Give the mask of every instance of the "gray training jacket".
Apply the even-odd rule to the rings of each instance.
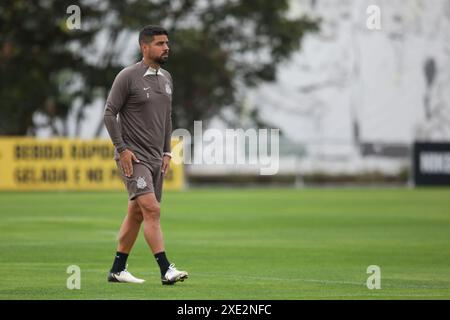
[[[106,102],[104,114],[104,122],[115,148],[115,160],[119,159],[117,154],[126,149],[130,149],[140,161],[156,164],[162,162],[163,152],[171,152],[171,133],[172,129],[171,116],[173,83],[170,73],[160,68],[156,72],[142,61],[125,68],[119,72],[114,81]]]

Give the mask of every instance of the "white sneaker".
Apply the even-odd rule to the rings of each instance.
[[[170,264],[170,265],[164,276],[161,279],[163,285],[171,285],[179,281],[183,282],[184,280],[188,278],[188,273],[185,271],[180,271],[176,269],[174,264]]]
[[[118,273],[114,273],[110,272],[108,276],[108,281],[111,282],[131,283],[143,283],[146,281],[135,277],[126,269]]]

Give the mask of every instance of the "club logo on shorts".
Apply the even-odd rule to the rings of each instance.
[[[144,189],[147,185],[146,181],[145,181],[144,177],[138,177],[137,182],[137,188],[140,189]]]
[[[172,91],[170,86],[169,83],[166,83],[165,85],[165,89],[167,94],[172,94]]]

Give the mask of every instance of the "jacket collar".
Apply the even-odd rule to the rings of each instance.
[[[148,75],[160,75],[164,76],[164,75],[161,70],[161,68],[155,69],[150,66],[149,66],[145,63],[143,59],[142,59],[141,63],[146,69],[145,73],[143,74],[143,78],[144,77]]]

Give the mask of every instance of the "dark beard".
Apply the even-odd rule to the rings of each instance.
[[[166,57],[160,57],[154,61],[160,65],[164,65],[167,61],[168,60],[168,56]]]

